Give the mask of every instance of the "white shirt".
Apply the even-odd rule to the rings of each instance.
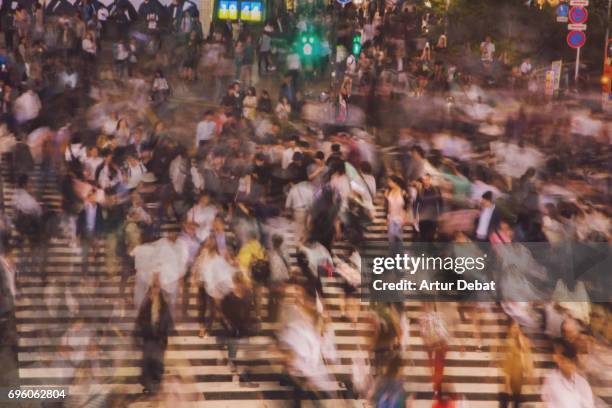
[[[214,299],[220,300],[234,289],[233,278],[237,271],[237,269],[226,261],[221,255],[215,254],[216,255],[204,257],[198,265],[198,272],[200,281],[203,282],[207,293]]]
[[[481,60],[483,61],[492,62],[495,51],[495,45],[492,43],[482,42],[480,48],[481,46]]]
[[[41,216],[42,214],[42,209],[40,205],[32,195],[25,190],[19,188],[15,190],[13,197],[13,205],[14,209],[24,214],[28,215]]]
[[[520,72],[525,75],[526,74],[528,74],[532,69],[532,65],[526,61],[522,63],[520,67]]]
[[[301,62],[298,54],[296,53],[289,53],[287,57],[287,69],[290,70],[300,70],[301,66]]]
[[[206,240],[210,234],[210,233],[214,219],[217,213],[217,209],[212,205],[208,205],[202,208],[200,205],[196,205],[189,210],[186,217],[186,221],[195,223],[198,227],[196,234],[197,237],[201,242]]]
[[[106,7],[102,7],[98,10],[97,14],[98,20],[101,22],[106,21],[109,15],[108,9]]]
[[[40,99],[38,95],[32,91],[26,91],[15,100],[14,105],[14,112],[15,118],[19,123],[23,123],[27,121],[31,120],[37,117],[41,109],[42,105]]]
[[[85,52],[96,55],[96,46],[94,42],[87,38],[82,40],[82,47]]]
[[[169,86],[166,79],[164,78],[155,78],[152,87],[153,91],[162,91],[169,90]]]
[[[351,54],[347,57],[346,64],[346,68],[347,72],[352,73],[356,72],[357,67],[357,63],[355,57]]]
[[[84,166],[84,174],[87,180],[91,181],[95,180],[95,173],[97,168],[101,165],[103,161],[103,157],[86,157],[83,162]]]
[[[103,189],[109,188],[116,184],[116,183],[121,182],[121,177],[120,173],[115,174],[115,176],[111,177],[111,172],[109,166],[104,166],[101,170],[98,176],[98,182],[99,186]]]
[[[298,210],[306,210],[310,208],[314,200],[314,189],[311,183],[306,181],[303,181],[292,186],[288,193],[285,205],[285,208],[289,209]]]
[[[64,157],[67,162],[72,162],[73,158],[81,162],[82,162],[87,158],[86,152],[86,148],[80,143],[72,144],[68,145],[65,151]]]
[[[477,226],[476,233],[477,238],[482,239],[486,239],[488,235],[488,230],[489,226],[495,207],[493,204],[491,207],[483,208],[480,214]]]
[[[196,148],[201,141],[208,141],[215,137],[216,129],[216,123],[213,121],[203,120],[198,123],[196,131]]]
[[[281,165],[282,169],[287,169],[288,167],[291,163],[292,162],[294,153],[300,151],[299,149],[292,148],[288,148],[283,151],[281,161]]]
[[[187,176],[187,166],[186,161],[180,154],[171,162],[169,169],[169,173],[172,184],[174,189],[178,194],[182,194]]]
[[[59,81],[64,87],[72,89],[76,88],[78,80],[78,76],[77,72],[67,73],[69,72],[63,71],[59,74]]]
[[[545,380],[542,389],[542,398],[547,408],[594,408],[594,403],[592,391],[587,381],[581,376],[574,373],[571,379],[566,378],[559,370],[554,370]]]
[[[139,183],[143,175],[148,171],[142,162],[138,162],[135,166],[128,165],[127,170],[127,174],[128,184],[135,186]]]
[[[118,120],[116,119],[108,118],[104,123],[102,127],[102,132],[107,135],[113,135],[116,130],[118,122]]]

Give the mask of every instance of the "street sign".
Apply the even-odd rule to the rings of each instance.
[[[583,31],[570,31],[567,36],[567,41],[568,45],[572,48],[579,48],[583,46],[585,44],[586,40],[586,36]]]
[[[585,7],[589,5],[589,1],[587,0],[570,0],[570,5],[573,6]]]
[[[567,22],[568,20],[569,7],[568,5],[563,3],[558,6],[556,12],[557,17],[556,20],[558,22]]]
[[[586,8],[582,7],[572,7],[569,11],[568,16],[571,23],[578,24],[585,24],[588,19],[588,12]]]
[[[568,24],[568,30],[573,31],[571,30],[580,31],[586,31],[587,27],[587,25],[585,24]]]
[[[562,70],[562,60],[556,60],[558,61],[553,61],[552,64],[551,70],[554,74],[554,92],[558,92],[560,86],[560,82]]]

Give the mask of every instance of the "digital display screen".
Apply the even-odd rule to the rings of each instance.
[[[260,2],[251,2],[250,5],[250,21],[259,22],[263,21],[262,20],[262,3]]]
[[[255,2],[231,0],[219,0],[218,4],[217,17],[221,20],[236,20],[239,18],[243,21],[248,21],[259,22],[263,21],[263,3],[259,1]]]
[[[250,21],[251,17],[251,2],[241,2],[240,8],[240,19],[244,21]]]
[[[238,2],[234,1],[220,0],[219,3],[218,14],[218,18],[224,20],[236,20],[238,17]]]

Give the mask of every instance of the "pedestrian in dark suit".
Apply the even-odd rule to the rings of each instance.
[[[438,219],[442,212],[443,206],[442,196],[439,188],[431,184],[431,175],[425,174],[422,178],[422,187],[418,193],[415,202],[415,214],[418,218],[419,234],[420,242],[433,242],[435,238],[438,224]]]
[[[90,251],[93,253],[94,261],[96,252],[98,241],[103,231],[104,224],[104,220],[101,206],[95,200],[96,191],[94,190],[86,197],[83,208],[79,213],[77,220],[77,234],[81,243],[83,259],[83,275],[88,276],[89,256]]]
[[[154,393],[158,391],[164,371],[164,356],[168,343],[168,337],[173,327],[173,323],[170,308],[163,292],[160,287],[158,274],[156,275],[147,296],[141,306],[137,318],[136,324],[137,334],[142,340],[141,348],[143,353],[141,369],[142,369],[140,381],[144,388],[142,393]]]
[[[493,195],[491,191],[487,191],[482,195],[480,205],[481,210],[475,226],[475,235],[477,240],[482,241],[487,241],[491,233],[495,231],[498,227],[502,217],[499,211],[496,207],[493,199]]]

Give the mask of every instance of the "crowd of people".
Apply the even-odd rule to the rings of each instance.
[[[249,347],[249,338],[261,332],[263,322],[274,322],[275,347],[284,357],[284,373],[295,390],[295,405],[311,391],[323,399],[335,395],[334,376],[328,366],[338,361],[324,279],[333,277],[341,282],[340,316],[349,324],[369,324],[368,359],[352,360],[352,380],[345,384],[351,398],[365,398],[382,407],[410,405],[401,353],[410,353],[410,323],[417,323],[428,355],[435,407],[459,406],[463,397],[444,382],[445,355],[458,340],[459,324],[472,322],[478,351],[491,351],[505,376],[500,406],[520,405],[522,388],[535,375],[530,335],[544,335],[551,341],[556,368],[544,380],[541,399],[550,408],[606,406],[593,395],[590,385],[609,382],[610,330],[608,304],[590,303],[590,296],[603,299],[601,281],[585,281],[555,272],[554,266],[531,254],[524,243],[547,243],[551,251],[567,242],[610,242],[610,127],[571,104],[558,106],[555,117],[543,107],[505,99],[503,105],[470,74],[459,82],[457,68],[431,57],[445,54],[448,40],[442,32],[433,46],[414,48],[410,29],[392,36],[393,29],[418,15],[409,7],[378,10],[375,2],[339,10],[335,18],[359,28],[322,40],[315,65],[289,49],[284,63],[277,51],[278,37],[293,38],[313,30],[322,38],[334,21],[332,13],[311,19],[292,16],[269,21],[259,33],[251,27],[214,22],[205,39],[193,3],[174,1],[166,10],[152,0],[146,0],[137,12],[118,1],[109,10],[93,0],[65,6],[75,13],[61,15],[37,4],[4,11],[5,50],[0,51],[3,125],[0,143],[15,188],[2,225],[3,310],[11,311],[12,300],[26,295],[18,287],[19,273],[45,276],[44,253],[51,242],[64,240],[81,252],[81,263],[71,272],[96,286],[119,276],[123,298],[117,308],[120,315],[130,308],[138,310],[135,328],[143,355],[141,382],[145,394],[164,392],[164,355],[176,321],[188,318],[190,288],[197,289],[198,337],[212,336],[227,345],[229,369],[250,386],[255,386],[237,362],[237,349]],[[456,303],[432,301],[395,303],[363,302],[362,270],[369,226],[375,223],[383,206],[388,244],[383,255],[409,251],[408,230],[415,241],[460,243],[474,248],[490,243],[495,249],[503,298]],[[453,96],[454,102],[424,128],[401,127],[384,146],[384,126],[370,119],[371,104],[390,99],[385,83],[404,89],[437,112],[436,96]],[[187,124],[167,121],[163,116],[174,87],[195,81],[203,83],[212,102]],[[497,348],[485,343],[481,330],[485,315],[500,306],[510,322],[504,346]],[[63,197],[59,208],[51,208],[31,183],[37,167]],[[304,90],[330,69],[339,80],[321,101],[305,100]],[[480,46],[483,83],[489,84],[496,49],[488,37]],[[70,346],[72,332],[82,330],[78,303],[67,286],[64,296],[75,319],[60,341]],[[255,86],[255,77],[282,78],[277,97]],[[306,121],[306,112],[322,104],[336,106],[324,120]],[[350,48],[356,30],[364,47],[356,54],[329,51],[332,43]],[[59,357],[69,359],[76,375],[91,355],[73,352]],[[347,126],[354,108],[365,111],[365,126]],[[434,19],[420,16],[410,27],[426,30]],[[528,78],[532,69],[528,59],[519,66],[519,77]],[[408,319],[408,305],[421,305],[418,320]],[[368,96],[361,108],[352,94]],[[17,257],[22,248],[30,248],[31,257]],[[85,345],[96,355],[95,338]],[[189,140],[177,135],[188,126]],[[103,255],[102,271],[95,260]],[[536,282],[554,282],[550,288]]]

